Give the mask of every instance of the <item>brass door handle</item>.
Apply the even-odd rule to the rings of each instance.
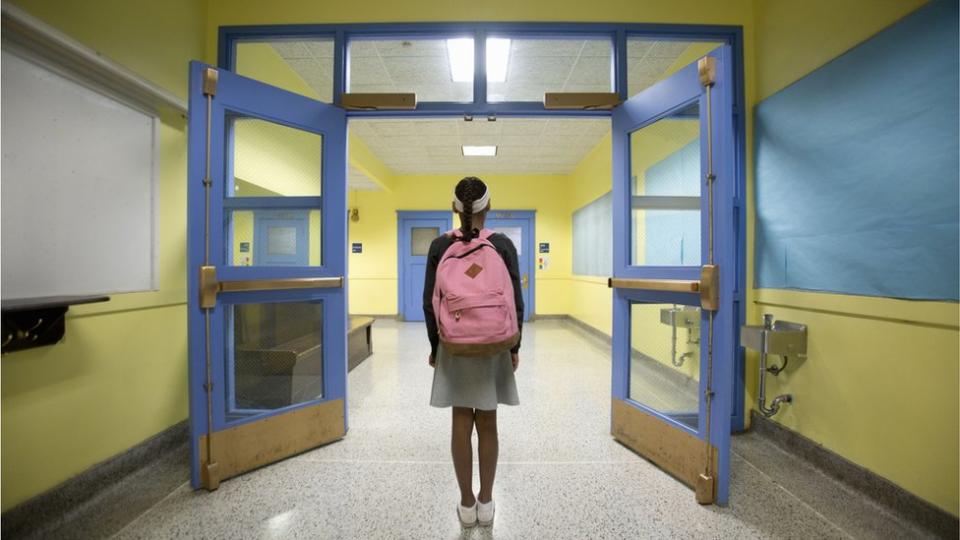
[[[202,266],[200,277],[200,308],[211,308],[215,306],[217,294],[224,292],[240,292],[295,289],[308,288],[343,288],[343,277],[305,278],[272,279],[262,280],[250,280],[218,281],[216,277],[216,266]]]
[[[672,292],[699,292],[700,288],[700,280],[649,279],[609,278],[608,283],[609,288],[618,288],[637,289]]]
[[[711,311],[717,311],[719,307],[719,267],[715,265],[705,265],[701,267],[700,280],[650,279],[608,278],[608,287],[613,288],[650,290],[655,291],[691,293],[700,293],[701,308]]]
[[[529,285],[529,279],[528,274],[524,274],[522,277],[522,287],[523,289],[527,289]]]

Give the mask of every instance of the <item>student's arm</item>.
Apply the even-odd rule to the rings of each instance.
[[[524,305],[520,279],[520,275],[518,259],[515,247],[510,239],[505,235],[497,234],[489,238],[497,249],[506,264],[513,288],[515,302],[516,306],[518,327],[522,337],[522,325],[525,306]],[[511,351],[511,353],[517,354],[521,345],[519,339],[517,344]]]
[[[431,358],[435,359],[439,340],[438,328],[432,301],[435,287],[437,267],[443,254],[451,243],[451,239],[445,235],[437,238],[432,242],[428,252],[423,293],[423,308],[428,337],[431,345]]]

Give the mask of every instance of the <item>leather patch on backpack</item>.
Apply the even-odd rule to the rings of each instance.
[[[478,274],[483,271],[483,267],[482,267],[475,263],[473,263],[465,272],[466,275],[472,279],[475,279]]]

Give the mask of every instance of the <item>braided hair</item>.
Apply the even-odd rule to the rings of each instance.
[[[459,181],[455,189],[455,195],[463,206],[463,211],[461,214],[461,224],[462,238],[464,242],[468,242],[474,238],[479,236],[479,230],[473,227],[473,203],[484,195],[487,188],[484,182],[479,178],[470,176],[464,178]]]

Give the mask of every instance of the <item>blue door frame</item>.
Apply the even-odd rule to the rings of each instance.
[[[493,210],[488,213],[485,224],[486,228],[493,229],[501,227],[520,227],[522,231],[522,245],[517,245],[519,267],[522,284],[526,275],[527,287],[523,289],[524,309],[524,321],[528,321],[535,316],[535,289],[536,285],[535,272],[536,252],[534,251],[536,240],[535,220],[536,212],[532,210]]]
[[[188,220],[187,257],[189,346],[188,356],[191,444],[191,486],[215,489],[221,480],[287,456],[286,452],[296,452],[342,437],[346,432],[346,342],[347,320],[346,293],[346,116],[341,109],[197,62],[191,62],[189,88]],[[295,308],[294,304],[319,312],[322,388],[321,397],[270,408],[237,406],[233,375],[235,306]],[[232,118],[254,118],[323,136],[321,196],[301,197],[234,197]],[[321,266],[235,266],[230,230],[235,225],[230,217],[235,210],[275,212],[281,210],[320,211],[322,220],[320,236]],[[268,432],[279,425],[303,436],[278,450]],[[229,456],[222,451],[237,433],[260,434],[232,448]]]
[[[440,235],[452,229],[452,211],[398,211],[398,315],[405,321],[423,321],[422,301],[423,285],[427,257],[411,254],[411,229],[415,227],[437,227]]]
[[[627,75],[627,40],[632,37],[666,40],[726,42],[731,52],[732,78],[729,82],[733,113],[734,173],[732,210],[735,216],[732,240],[736,245],[734,302],[737,326],[745,323],[746,257],[746,138],[743,30],[740,26],[716,25],[625,23],[520,22],[427,22],[411,23],[308,24],[220,26],[218,42],[218,65],[225,69],[234,69],[236,44],[243,41],[262,41],[274,39],[332,39],[334,44],[333,103],[339,105],[348,85],[347,49],[351,40],[377,38],[417,38],[474,37],[475,48],[473,101],[468,103],[421,102],[412,111],[347,111],[347,117],[370,117],[497,116],[611,117],[610,110],[561,111],[545,109],[541,102],[486,102],[485,39],[489,34],[501,37],[604,37],[610,40],[613,50],[611,66],[615,91],[623,101],[629,98]],[[736,362],[734,411],[731,428],[736,432],[745,429],[744,398],[745,368],[745,350],[740,346],[739,333],[735,332],[733,339]]]
[[[701,266],[636,266],[631,260],[633,199],[631,171],[631,133],[696,103],[700,112],[700,178],[705,180],[710,172],[716,175],[711,214],[707,183],[702,181],[700,201],[701,229],[701,261],[708,263],[709,216],[713,215],[715,264],[719,266],[719,306],[713,317],[713,333],[709,331],[709,309],[701,309],[701,335],[702,351],[714,350],[712,366],[703,352],[700,361],[698,422],[695,428],[674,417],[632,400],[630,391],[632,304],[661,303],[701,306],[700,293],[657,292],[646,288],[614,287],[612,392],[613,398],[663,426],[671,433],[685,433],[703,441],[709,432],[709,442],[717,454],[715,502],[725,506],[729,496],[730,437],[736,410],[735,368],[738,350],[736,341],[740,306],[738,299],[738,257],[736,195],[736,154],[732,108],[732,58],[729,46],[709,53],[716,61],[716,82],[712,88],[712,108],[707,106],[707,91],[701,86],[696,62],[639,94],[616,109],[613,115],[614,278],[628,280],[700,281]],[[697,466],[706,471],[706,461],[701,458]],[[708,163],[712,141],[712,171]],[[697,450],[700,456],[707,456],[705,450]],[[704,399],[709,391],[713,400]]]

